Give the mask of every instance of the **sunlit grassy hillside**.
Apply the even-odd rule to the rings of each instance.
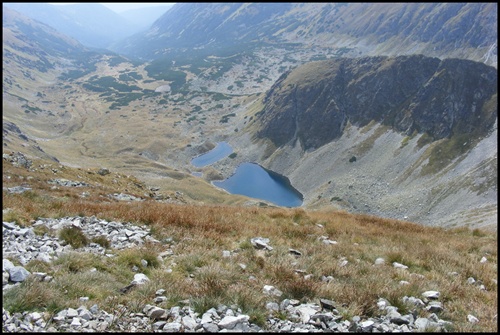
[[[411,309],[401,301],[404,296],[420,297],[423,292],[433,289],[440,292],[444,310],[438,317],[453,323],[452,332],[497,332],[497,234],[465,228],[450,230],[422,226],[412,223],[333,211],[307,211],[301,208],[249,207],[222,205],[197,205],[183,204],[172,194],[169,202],[155,200],[144,195],[151,191],[135,177],[113,173],[102,175],[94,171],[61,166],[50,162],[34,161],[31,169],[15,166],[3,159],[3,220],[29,227],[36,218],[59,218],[67,216],[95,216],[102,219],[147,225],[160,243],[150,243],[139,249],[108,250],[115,258],[70,254],[51,263],[32,261],[25,267],[32,272],[45,272],[57,279],[49,283],[29,280],[3,295],[4,308],[14,311],[35,310],[46,311],[49,315],[67,307],[77,308],[79,296],[87,296],[102,309],[112,312],[121,304],[141,313],[143,306],[153,300],[158,289],[165,289],[168,300],[161,306],[168,307],[189,303],[199,314],[221,303],[227,305],[236,304],[251,317],[250,321],[264,326],[267,312],[264,305],[275,298],[263,295],[263,285],[273,285],[285,293],[280,299],[286,298],[317,302],[321,298],[333,300],[344,317],[377,315],[377,300],[384,297],[403,314]],[[134,264],[152,280],[126,294],[120,294],[119,290],[131,283]],[[47,182],[55,178],[86,182],[90,186],[80,187],[55,186]],[[256,250],[249,240],[255,237],[269,238],[273,251]],[[107,195],[122,192],[146,199],[139,202],[125,202],[112,199]],[[8,188],[24,185],[32,190],[21,193],[9,193]],[[156,256],[170,249],[173,254],[160,263]],[[484,289],[466,282],[471,277],[483,283]],[[480,321],[474,324],[467,321],[467,314],[475,315]],[[393,261],[409,266],[406,271],[392,266]],[[385,265],[374,266],[376,258],[385,258]],[[145,269],[141,264],[140,259],[147,259],[150,265]],[[89,275],[90,268],[98,268],[98,275]],[[49,230],[38,230],[39,234],[55,234]],[[223,251],[231,251],[231,257],[223,257]],[[300,251],[300,256],[290,253],[290,249]],[[338,243],[322,243],[325,238]],[[332,276],[333,280],[326,282],[322,278]],[[479,262],[484,256],[488,262]]]

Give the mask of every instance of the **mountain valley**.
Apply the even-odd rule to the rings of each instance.
[[[498,279],[497,194],[498,188],[497,3],[179,3],[119,14],[97,3],[55,4],[3,4],[3,332],[498,332]],[[222,183],[249,165],[266,175],[264,186],[248,176],[241,183],[269,193],[274,182],[295,194],[291,205],[229,193]],[[224,158],[207,165],[193,162],[223,146]]]
[[[182,45],[146,62],[134,59],[125,45],[133,46],[133,38],[118,47],[125,55],[90,50],[77,42],[51,30],[60,52],[49,51],[37,33],[31,35],[25,27],[36,26],[4,8],[4,148],[56,160],[64,165],[86,168],[104,167],[137,176],[160,190],[182,192],[189,203],[257,204],[261,201],[228,194],[211,186],[210,181],[229,177],[242,162],[255,162],[287,177],[304,196],[304,207],[312,209],[333,208],[411,221],[433,226],[496,229],[497,213],[497,138],[496,55],[490,45],[483,45],[485,54],[478,57],[478,48],[469,47],[469,61],[441,62],[434,51],[428,56],[398,56],[381,52],[392,44],[372,48],[362,40],[351,38],[351,43],[306,43],[299,38],[291,41],[290,33],[279,35],[277,22],[272,28],[276,41],[242,43],[246,38],[263,32],[249,32],[260,24],[270,30],[269,16],[257,16],[245,26],[247,33],[239,35],[243,46],[240,50],[198,42],[197,46]],[[220,141],[231,143],[236,155],[204,168],[196,168],[190,164],[191,159],[211,149]],[[240,26],[248,13],[262,13],[265,4],[223,7],[233,22],[229,27]],[[193,15],[204,8],[183,4],[173,7],[149,30],[150,47],[160,43],[154,40],[169,15],[184,11]],[[318,4],[309,8],[311,17],[326,13],[322,22],[339,22],[331,14],[340,11],[356,13],[363,10],[355,5],[333,9]],[[287,17],[304,18],[305,7],[284,5],[270,9],[291,33]],[[491,21],[489,7],[450,7],[451,13],[458,11],[465,23],[474,12],[488,28]],[[406,10],[416,15],[415,8],[397,6],[389,17]],[[456,56],[447,42],[442,45],[441,55]],[[442,108],[456,111],[439,119],[435,119]],[[474,74],[476,79],[467,86],[457,86],[452,81],[469,82]],[[216,39],[222,28],[204,32]],[[193,25],[183,33],[196,33],[200,27]],[[308,26],[309,34],[327,25]],[[12,22],[12,33],[6,30],[6,22]],[[438,5],[423,11],[443,10]],[[358,63],[349,64],[348,59],[359,59]],[[476,63],[480,59],[493,66]],[[449,95],[433,94],[445,90]],[[30,40],[30,50],[23,45]],[[192,173],[202,173],[201,179]]]

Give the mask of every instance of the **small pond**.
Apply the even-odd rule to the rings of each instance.
[[[219,142],[216,147],[208,152],[197,157],[192,160],[190,163],[196,167],[203,167],[214,163],[230,155],[233,151],[232,147],[228,143],[224,142]]]
[[[254,198],[265,200],[273,203],[279,206],[288,207],[297,207],[302,205],[303,199],[302,194],[292,187],[287,178],[272,171],[263,168],[259,165],[254,163],[244,163],[239,165],[234,175],[223,181],[215,181],[212,183],[216,186],[224,189],[230,193],[243,195]]]

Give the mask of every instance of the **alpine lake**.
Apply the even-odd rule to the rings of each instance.
[[[294,188],[286,177],[270,170],[266,169],[255,163],[246,162],[239,165],[233,175],[225,180],[211,182],[215,186],[221,188],[232,194],[237,194],[268,201],[278,206],[287,207],[297,207],[301,206],[303,202],[303,195]],[[196,157],[190,163],[197,167],[202,167],[210,165],[230,155],[233,151],[232,147],[226,142],[219,142],[215,148],[206,153]]]

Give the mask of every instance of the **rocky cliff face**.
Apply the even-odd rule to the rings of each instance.
[[[463,134],[473,137],[484,136],[491,128],[497,116],[496,104],[497,80],[497,69],[476,62],[454,59],[441,60],[422,56],[401,56],[392,58],[386,57],[371,57],[355,59],[336,59],[309,63],[283,75],[268,92],[264,100],[265,105],[259,116],[262,126],[256,136],[270,139],[277,147],[298,140],[305,150],[315,149],[340,137],[348,124],[362,127],[373,121],[385,125],[403,134],[426,133],[433,141]]]

